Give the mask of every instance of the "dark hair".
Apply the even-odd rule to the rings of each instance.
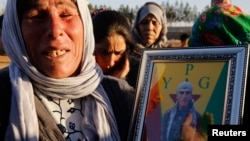
[[[183,41],[189,38],[189,35],[186,33],[182,33],[180,36],[180,40]]]
[[[4,15],[0,16],[0,30],[2,28],[3,16]]]
[[[113,34],[114,33],[116,33],[123,36],[125,39],[127,45],[127,49],[129,49],[129,51],[133,50],[135,45],[132,39],[131,31],[129,22],[128,21],[127,17],[120,13],[116,11],[112,10],[108,10],[101,12],[93,16],[93,25],[95,42],[98,43],[99,43],[105,39],[107,37]]]
[[[18,18],[21,23],[21,20],[23,17],[25,11],[28,10],[29,6],[30,8],[30,1],[28,0],[17,0],[16,4],[18,17]]]

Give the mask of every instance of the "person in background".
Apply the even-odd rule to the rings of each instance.
[[[208,46],[231,45],[236,45],[249,44],[250,42],[250,16],[246,13],[245,13],[237,6],[225,4],[223,5],[217,5],[210,8],[203,12],[197,19],[194,23],[192,27],[192,32],[189,41],[189,46]]]
[[[242,11],[240,7],[234,5],[228,4],[220,4],[212,7],[202,13],[197,19],[194,24],[192,28],[192,32],[189,41],[189,46],[195,47],[204,46],[215,46],[238,45],[250,45],[250,15]],[[242,124],[245,125],[249,125],[250,118],[249,115],[249,102],[245,102],[244,109]],[[250,80],[249,76],[250,72],[248,67],[247,83],[246,90],[245,101],[249,101],[249,97],[248,93],[250,93]]]
[[[170,109],[163,114],[162,123],[162,141],[173,141],[180,140],[182,137],[182,130],[183,124],[190,113],[192,115],[190,120],[189,118],[190,123],[189,126],[193,126],[194,131],[190,133],[191,138],[195,138],[195,131],[197,131],[201,132],[201,116],[199,112],[195,109],[193,97],[192,98],[193,92],[193,87],[191,83],[187,81],[184,81],[178,85],[176,92],[176,102],[173,108]]]
[[[101,12],[97,14],[93,17],[93,25],[95,41],[95,49],[94,54],[96,61],[100,66],[105,74],[114,76],[123,79],[127,80],[128,83],[135,88],[136,86],[138,72],[139,66],[139,60],[130,54],[131,52],[136,46],[132,39],[130,28],[129,24],[126,17],[120,13],[116,11],[112,10],[107,10]]]
[[[189,35],[186,33],[182,33],[180,36],[180,43],[181,43],[180,47],[188,47],[188,45]]]
[[[132,28],[132,32],[134,40],[139,46],[134,50],[134,54],[139,57],[141,56],[142,50],[142,49],[149,48],[160,48],[167,47],[169,46],[167,40],[167,20],[164,9],[161,6],[154,2],[146,2],[137,12],[133,27]]]
[[[92,19],[87,5],[87,1],[82,0],[8,0],[4,16],[2,36],[5,51],[11,60],[10,66],[0,71],[0,136],[0,140],[24,140],[28,141],[45,140],[85,140],[94,141],[98,140],[103,141],[127,141],[128,132],[131,118],[131,110],[134,102],[134,89],[124,80],[109,76],[105,76],[93,57],[93,53],[95,45],[93,31]]]
[[[93,17],[99,13],[107,10],[105,7],[102,7],[98,9],[93,9],[91,12],[91,16]]]
[[[231,4],[231,0],[211,0],[211,6],[214,6],[218,4]]]

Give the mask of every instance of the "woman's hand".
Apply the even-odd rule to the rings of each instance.
[[[128,74],[130,70],[129,55],[126,53],[125,52],[123,60],[119,62],[121,64],[117,64],[120,66],[118,68],[117,66],[113,73],[113,76],[123,79],[126,79],[126,77]]]

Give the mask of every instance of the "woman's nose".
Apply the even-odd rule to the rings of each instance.
[[[56,38],[62,35],[63,33],[63,21],[60,17],[60,16],[55,14],[51,14],[49,18],[48,19],[48,29],[47,33],[49,37]]]
[[[149,30],[153,29],[154,25],[153,25],[152,21],[148,21],[148,23],[146,25],[147,29],[151,29]]]
[[[116,61],[115,60],[115,55],[114,54],[110,54],[107,60],[107,65],[110,67],[114,66]]]

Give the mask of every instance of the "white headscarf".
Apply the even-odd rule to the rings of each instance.
[[[53,79],[42,74],[32,65],[30,60],[26,51],[19,24],[17,10],[16,6],[17,0],[8,0],[3,22],[2,37],[5,50],[7,54],[11,59],[11,62],[9,67],[10,71],[10,76],[12,88],[12,95],[10,116],[9,120],[10,124],[7,130],[6,139],[13,138],[13,140],[31,140],[33,141],[38,140],[39,132],[38,122],[34,100],[34,93],[39,92],[55,98],[79,98],[88,96],[88,100],[85,104],[85,114],[84,118],[80,124],[82,125],[82,131],[89,140],[93,134],[99,135],[100,140],[120,140],[116,122],[109,99],[100,83],[103,77],[102,71],[97,65],[92,55],[94,50],[94,40],[91,16],[85,0],[77,0],[78,7],[83,22],[84,32],[84,43],[81,70],[80,74],[78,76],[61,79]],[[94,111],[90,111],[89,107],[93,107],[95,105]]]

